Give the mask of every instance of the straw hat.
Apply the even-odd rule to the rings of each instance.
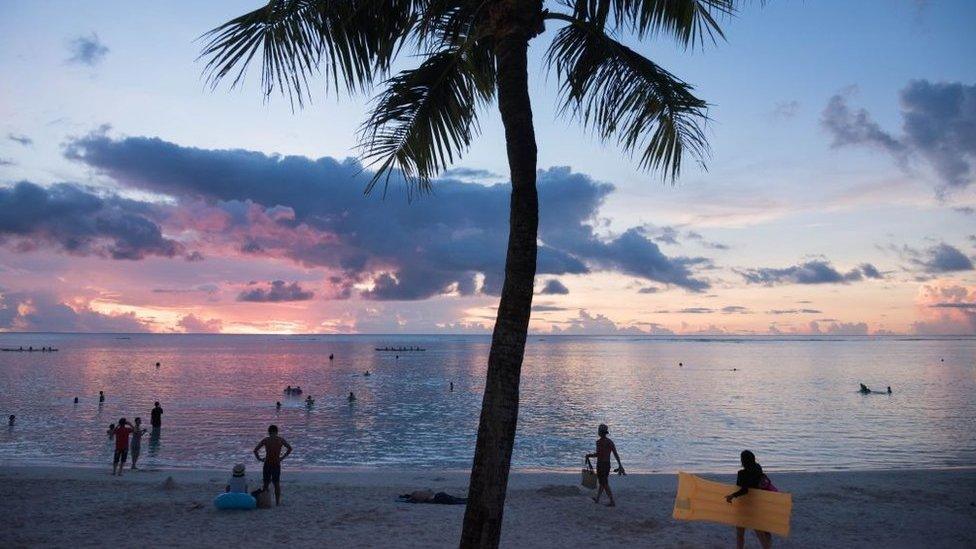
[[[233,475],[236,476],[243,476],[245,473],[245,465],[240,463],[237,463],[233,468]]]

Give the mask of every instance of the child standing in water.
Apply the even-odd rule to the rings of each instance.
[[[132,471],[137,469],[137,461],[141,452],[141,442],[142,436],[148,431],[141,425],[141,417],[136,417],[134,423],[133,433],[132,431],[130,446],[131,466]]]
[[[597,495],[593,499],[595,503],[599,503],[602,493],[605,491],[610,501],[607,507],[615,507],[615,501],[612,493],[610,489],[608,480],[611,466],[611,453],[618,463],[617,473],[621,475],[625,475],[625,472],[614,444],[612,440],[608,437],[609,430],[606,424],[600,424],[598,428],[598,433],[599,437],[596,443],[596,452],[585,456],[587,460],[594,457],[597,458],[597,476],[599,484]]]

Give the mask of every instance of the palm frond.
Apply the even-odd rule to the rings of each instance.
[[[670,35],[686,46],[703,43],[706,37],[713,41],[725,37],[715,17],[734,14],[738,2],[734,0],[571,0],[575,18],[585,20],[603,27],[609,20],[614,29],[635,31],[639,37],[658,32]]]
[[[487,45],[471,41],[463,46],[444,50],[429,55],[419,67],[401,72],[388,80],[386,90],[377,98],[371,115],[361,128],[362,156],[367,165],[377,170],[365,191],[369,193],[381,178],[388,184],[390,175],[396,170],[400,171],[412,189],[429,190],[430,179],[453,162],[469,145],[473,137],[478,133],[477,114],[479,107],[493,98],[495,74],[493,53]]]
[[[325,75],[337,92],[342,85],[350,92],[361,91],[369,87],[377,76],[385,73],[415,24],[419,2],[415,0],[270,0],[266,5],[223,24],[204,35],[207,41],[200,57],[208,59],[204,72],[210,85],[214,87],[227,77],[233,75],[232,88],[242,82],[253,59],[261,52],[261,85],[265,95],[270,95],[276,87],[294,103],[302,104],[309,96],[309,79],[320,71],[320,64],[325,63]]]
[[[558,32],[546,54],[550,70],[555,69],[560,81],[561,112],[569,113],[605,140],[613,139],[629,153],[637,153],[640,168],[662,171],[674,181],[680,173],[682,158],[688,153],[701,162],[707,153],[707,142],[702,128],[707,119],[705,102],[692,94],[692,87],[649,60],[613,39],[597,26],[585,21],[574,20]]]

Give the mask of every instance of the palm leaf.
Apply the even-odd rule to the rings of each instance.
[[[673,180],[679,175],[683,156],[688,153],[701,162],[707,153],[707,144],[702,128],[707,119],[705,102],[692,94],[692,87],[657,65],[610,37],[597,25],[575,19],[567,19],[572,23],[558,32],[546,54],[550,69],[554,68],[560,80],[561,112],[571,114],[605,140],[614,139],[626,152],[638,154],[639,165],[645,169],[661,170]]]
[[[713,41],[724,36],[715,16],[730,15],[735,12],[736,0],[571,0],[575,18],[588,21],[603,27],[610,20],[614,29],[634,31],[641,38],[648,34],[660,32],[670,35],[686,46],[704,42],[706,36]]]
[[[361,137],[364,162],[376,170],[365,192],[369,193],[381,178],[387,185],[393,170],[399,170],[412,188],[428,191],[430,179],[451,164],[469,145],[473,137],[478,133],[477,114],[479,107],[494,97],[494,60],[492,51],[486,45],[472,41],[460,47],[446,49],[429,55],[419,67],[401,72],[388,80],[386,90],[377,98],[371,116],[362,126]]]
[[[200,57],[209,59],[205,68],[209,85],[214,86],[227,77],[233,75],[232,88],[241,83],[252,60],[261,52],[261,84],[265,95],[270,95],[276,87],[294,103],[302,104],[309,97],[309,78],[318,73],[322,62],[326,64],[325,74],[337,91],[343,86],[350,92],[360,91],[369,87],[377,76],[385,74],[399,49],[408,37],[415,23],[417,6],[423,3],[413,0],[271,0],[264,6],[227,22],[204,35],[208,40]]]

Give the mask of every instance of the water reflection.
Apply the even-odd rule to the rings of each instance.
[[[18,416],[16,428],[0,432],[0,459],[105,464],[112,454],[104,429],[120,417],[149,417],[154,400],[165,407],[166,433],[151,431],[145,459],[147,466],[223,466],[244,459],[272,422],[296,448],[292,461],[301,466],[375,466],[464,468],[469,466],[475,438],[489,340],[481,337],[425,337],[131,336],[130,340],[98,335],[1,334],[2,346],[54,344],[60,353],[4,353],[0,358],[0,409]],[[781,469],[813,469],[958,466],[976,464],[976,341],[970,338],[915,340],[879,338],[769,340],[765,339],[690,340],[550,337],[530,340],[523,370],[519,428],[514,457],[516,467],[574,469],[595,438],[596,424],[607,423],[630,471],[727,470],[744,446],[762,451],[764,465]],[[858,383],[895,389],[893,395],[859,395],[856,390]],[[373,351],[385,345],[426,347],[426,352],[396,354]],[[282,394],[288,385],[303,387],[301,398]],[[310,394],[316,403],[309,409],[303,399]],[[358,396],[354,404],[345,400],[350,391]],[[98,391],[105,391],[105,403],[98,403]]]

